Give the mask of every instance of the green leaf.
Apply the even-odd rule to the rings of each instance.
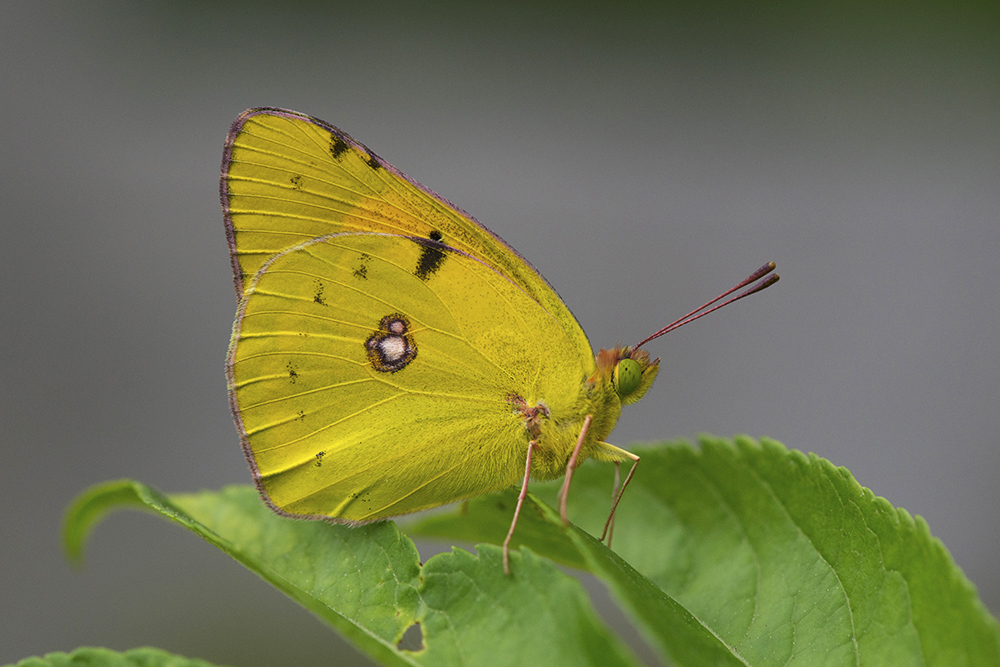
[[[533,494],[528,494],[520,516],[512,547],[531,548],[557,561],[589,571],[601,578],[644,629],[647,639],[667,657],[682,665],[745,665],[738,655],[678,602],[589,534],[572,525],[564,527],[557,511]],[[424,535],[469,540],[503,541],[508,529],[516,499],[516,492],[473,500],[457,515],[437,514],[412,527],[414,532]],[[605,490],[602,496],[610,496],[610,483]],[[580,491],[574,480],[573,493]],[[589,481],[579,486],[591,487]],[[601,527],[606,517],[601,517]]]
[[[140,483],[122,480],[90,489],[70,508],[64,532],[67,551],[79,558],[94,523],[113,509],[142,507],[184,525],[239,561],[343,633],[375,658],[389,665],[637,665],[635,658],[599,620],[580,584],[528,550],[512,556],[512,577],[503,574],[499,547],[482,545],[478,557],[458,549],[431,558],[422,568],[414,544],[390,522],[353,527],[281,518],[265,507],[254,489],[233,486],[217,493],[164,496]],[[408,628],[419,622],[423,646],[414,652],[396,648]]]
[[[681,665],[709,664],[703,655],[690,655],[689,619],[705,628],[746,665],[782,665],[788,662],[831,665],[1000,665],[1000,630],[940,541],[932,537],[925,522],[897,509],[858,484],[849,472],[813,455],[788,450],[775,441],[740,438],[733,442],[703,437],[700,452],[683,442],[639,451],[642,461],[617,513],[614,550],[638,572],[634,590],[624,582],[623,562],[604,557],[600,548],[567,531],[573,546],[552,543],[561,526],[554,515],[545,517],[552,529],[518,524],[518,542],[561,562],[585,567],[601,578],[652,642]],[[609,508],[611,483],[607,465],[589,464],[578,469],[570,496],[570,518],[599,536]],[[455,538],[496,540],[504,521],[495,499],[485,498],[468,503],[467,516],[434,515],[417,526],[414,532]],[[648,582],[682,610],[664,614],[668,603],[637,591]],[[554,498],[558,483],[534,487],[541,497]]]
[[[356,528],[282,519],[265,508],[252,490],[244,488],[167,498],[134,481],[113,483],[86,493],[71,510],[64,532],[68,551],[78,557],[90,529],[108,510],[141,506],[187,526],[281,589],[387,664],[636,664],[634,659],[598,620],[580,586],[535,553],[590,571],[602,579],[656,649],[680,665],[844,664],[1000,665],[1000,630],[942,544],[930,535],[927,525],[861,487],[847,471],[817,457],[789,451],[774,441],[702,439],[700,451],[684,443],[647,449],[617,516],[614,553],[575,525],[564,527],[551,506],[529,493],[515,536],[511,578],[503,575],[497,546],[480,546],[478,556],[456,549],[420,565],[413,543],[388,522]],[[508,527],[516,496],[508,493],[481,498],[462,506],[459,514],[431,516],[417,526],[422,533],[500,543]],[[570,518],[598,535],[610,505],[610,466],[589,464],[576,471],[570,501]],[[416,623],[422,629],[423,646],[415,652],[396,648],[403,633]],[[541,498],[553,499],[558,484],[532,486]]]
[[[82,647],[70,653],[55,652],[39,657],[31,657],[16,663],[16,667],[212,667],[212,664],[202,660],[184,658],[158,649],[146,647],[120,652],[102,648]]]

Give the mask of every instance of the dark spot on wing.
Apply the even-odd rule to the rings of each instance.
[[[437,231],[432,231],[429,239],[425,239],[418,237],[411,237],[412,240],[423,246],[414,273],[420,280],[427,281],[433,273],[439,269],[445,259],[445,251],[448,247],[441,243],[442,235]]]
[[[348,497],[353,501],[363,505],[365,511],[370,510],[372,502],[370,493],[367,489],[363,491],[350,493]]]
[[[298,190],[302,189],[303,180],[303,176],[300,174],[296,174],[289,178],[293,188],[293,189]]]
[[[417,348],[415,340],[410,330],[410,325],[408,319],[400,313],[393,313],[382,318],[379,324],[379,328],[366,339],[364,346],[369,360],[375,370],[386,373],[394,373],[401,370],[410,364],[417,355]]]
[[[343,139],[336,135],[331,135],[331,140],[329,150],[331,155],[335,160],[339,160],[349,149],[349,145]]]
[[[295,366],[292,362],[288,362],[286,365],[290,382],[290,383],[295,384],[299,376],[297,370]]]
[[[318,278],[315,282],[315,292],[313,298],[314,302],[320,305],[327,305],[324,299],[324,292],[325,286]]]
[[[368,278],[368,268],[367,264],[371,258],[367,253],[361,253],[358,259],[359,263],[353,272],[354,277],[364,280]]]
[[[326,453],[325,450],[317,452],[315,456],[316,459],[315,464],[316,467],[321,467],[322,463],[322,460]]]
[[[369,151],[367,156],[366,163],[374,172],[382,168],[382,165],[378,158],[374,154]]]

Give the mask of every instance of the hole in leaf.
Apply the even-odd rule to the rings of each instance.
[[[419,623],[415,623],[407,628],[397,645],[397,649],[403,651],[412,651],[410,652],[422,651],[424,648],[421,628]]]

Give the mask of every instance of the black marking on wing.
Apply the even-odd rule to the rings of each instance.
[[[303,176],[300,174],[296,174],[292,176],[291,175],[290,179],[293,189],[298,190],[302,189],[303,180]]]
[[[441,242],[442,236],[437,230],[431,232],[428,239],[417,237],[409,237],[415,242],[423,246],[414,273],[416,277],[425,282],[440,268],[446,257],[445,250],[450,248]]]
[[[297,367],[291,362],[287,362],[286,366],[288,373],[290,383],[293,384],[297,382],[298,376]]]
[[[407,367],[417,356],[417,349],[416,342],[410,330],[410,325],[408,319],[400,313],[393,313],[382,318],[379,324],[379,329],[373,332],[367,339],[364,344],[369,360],[375,370],[386,373],[394,373]]]
[[[324,298],[324,292],[325,286],[318,278],[315,282],[315,290],[313,298],[314,302],[320,305],[327,305]]]
[[[369,151],[368,152],[366,163],[374,172],[382,168],[382,165],[378,157]]]
[[[353,277],[363,280],[368,279],[368,268],[367,264],[371,257],[366,253],[361,253],[359,257],[359,263],[353,272]]]
[[[336,135],[331,135],[331,139],[329,149],[331,155],[335,160],[339,160],[349,149],[349,145],[343,139]]]

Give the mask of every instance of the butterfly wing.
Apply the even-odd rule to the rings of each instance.
[[[378,232],[434,239],[482,260],[517,284],[561,323],[582,355],[594,353],[577,321],[550,285],[521,255],[471,216],[403,174],[345,133],[322,121],[296,112],[268,107],[245,111],[232,125],[225,148],[220,187],[237,293],[242,294],[245,284],[271,256],[307,240],[332,233],[353,232]]]
[[[232,409],[258,486],[274,508],[286,514],[361,522],[398,515],[510,487],[520,479],[529,436],[519,404],[543,402],[553,414],[571,415],[564,428],[579,430],[581,387],[594,367],[593,357],[579,354],[569,331],[528,292],[477,257],[425,238],[371,233],[341,233],[306,241],[267,260],[247,286],[237,315],[227,366]]]

